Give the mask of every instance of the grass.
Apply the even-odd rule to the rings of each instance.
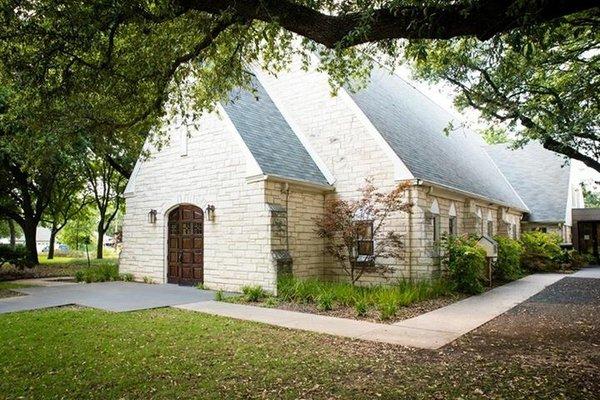
[[[580,366],[565,368],[573,349],[568,346],[555,346],[561,363],[548,363],[545,354],[548,346],[511,345],[509,352],[495,350],[493,338],[462,344],[459,348],[435,352],[411,350],[396,346],[350,340],[172,309],[160,309],[126,313],[114,313],[82,308],[59,308],[48,310],[0,315],[0,399],[52,399],[57,398],[116,399],[223,399],[248,399],[252,398],[293,399],[299,398],[322,399],[351,398],[355,399],[500,398],[590,398],[598,383]]]
[[[75,266],[86,267],[88,264],[86,257],[56,257],[50,260],[48,260],[46,255],[41,255],[38,257],[41,265],[56,266]],[[98,259],[91,257],[90,260],[90,265],[95,266],[116,265],[117,261],[117,257],[106,257],[102,259]]]
[[[0,282],[0,298],[11,297],[18,295],[12,290],[15,289],[30,287],[33,285],[21,284],[12,282],[8,281],[10,282]]]
[[[414,303],[449,295],[454,293],[453,287],[449,282],[442,280],[416,282],[400,281],[392,285],[362,286],[354,286],[348,283],[326,282],[315,279],[300,279],[290,276],[280,277],[278,284],[278,298],[283,301],[302,303],[313,303],[321,310],[331,310],[337,305],[344,307],[350,307],[355,309],[358,316],[362,316],[371,308],[377,309],[381,319],[386,320],[394,317],[398,308],[408,306]]]

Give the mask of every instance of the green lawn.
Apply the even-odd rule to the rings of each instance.
[[[279,398],[295,399],[340,398],[388,399],[405,398],[483,398],[526,398],[587,397],[581,390],[581,367],[572,373],[563,365],[556,365],[540,354],[532,355],[531,345],[511,347],[510,352],[489,347],[489,339],[478,340],[439,352],[410,350],[395,346],[354,341],[172,309],[163,309],[126,313],[112,313],[80,308],[61,308],[49,310],[0,315],[0,398],[139,399],[210,398],[218,399]]]
[[[56,266],[87,266],[88,264],[87,258],[63,257],[56,257],[49,260],[46,255],[39,255],[39,261],[41,265]],[[106,257],[102,259],[98,259],[91,257],[90,262],[91,265],[111,265],[117,263],[117,259],[116,255],[111,257]]]
[[[15,283],[9,281],[7,282],[0,282],[0,298],[11,297],[15,296],[15,293],[11,290],[14,289],[29,287],[32,285],[21,284]]]

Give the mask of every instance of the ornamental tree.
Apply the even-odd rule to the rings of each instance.
[[[390,220],[410,211],[412,205],[405,199],[409,183],[401,183],[389,192],[382,192],[373,185],[372,180],[368,179],[364,187],[360,188],[361,196],[358,200],[346,200],[338,198],[330,198],[326,200],[323,215],[315,219],[316,231],[319,237],[325,239],[325,253],[333,257],[348,277],[352,284],[356,283],[366,271],[371,270],[381,272],[387,271],[386,262],[402,258],[404,254],[404,247],[401,234],[397,233],[390,225]]]

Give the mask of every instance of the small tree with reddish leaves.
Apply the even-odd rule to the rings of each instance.
[[[331,255],[339,264],[354,285],[360,279],[367,270],[377,270],[384,273],[387,269],[381,261],[392,259],[399,259],[403,257],[404,248],[401,235],[387,227],[390,219],[396,217],[401,213],[409,213],[412,206],[406,199],[406,194],[410,183],[401,183],[391,191],[386,193],[378,190],[373,184],[371,179],[367,179],[365,186],[361,188],[361,197],[357,200],[347,200],[332,198],[326,200],[324,212],[322,216],[315,219],[316,231],[320,237],[325,239],[325,253]]]

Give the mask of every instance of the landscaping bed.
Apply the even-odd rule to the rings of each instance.
[[[273,307],[285,310],[309,313],[334,317],[362,320],[373,322],[382,322],[391,324],[402,320],[412,318],[420,315],[448,305],[467,297],[466,295],[460,294],[455,294],[432,299],[419,301],[409,305],[403,306],[397,310],[394,316],[384,320],[382,320],[379,312],[375,309],[370,309],[363,315],[358,315],[353,307],[338,306],[330,310],[322,310],[317,307],[316,304],[288,302],[280,302],[275,305],[271,305],[264,302],[254,303],[245,302],[242,298],[239,302],[268,307]]]
[[[299,279],[288,275],[278,280],[278,296],[270,296],[258,287],[247,287],[243,288],[244,295],[224,299],[217,295],[218,300],[256,305],[266,307],[338,317],[377,322],[392,323],[419,315],[447,305],[468,296],[455,292],[451,283],[445,280],[440,280],[417,282],[400,281],[389,285],[363,286],[355,286],[348,283],[326,282],[313,279]]]

